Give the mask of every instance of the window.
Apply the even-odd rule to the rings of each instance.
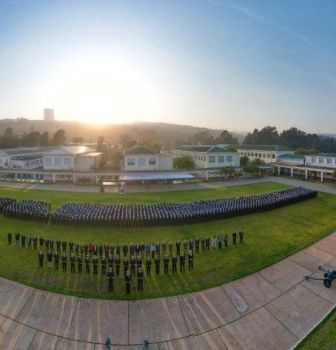
[[[224,163],[224,156],[218,156],[218,162],[220,163]]]
[[[312,157],[311,159],[311,163],[316,163],[316,157]]]
[[[134,166],[135,164],[135,158],[127,158],[127,165],[130,166]]]
[[[275,154],[272,154],[272,159],[275,159]]]
[[[267,158],[271,158],[271,156],[268,152],[267,157]]]
[[[55,158],[55,166],[60,166],[62,163],[62,159],[60,158]]]
[[[233,160],[233,156],[232,155],[228,155],[227,158],[227,162],[232,162]]]
[[[146,164],[146,158],[139,158],[138,161],[138,165],[141,166],[145,166]]]
[[[263,157],[262,156],[262,153],[259,153],[259,158]]]
[[[320,157],[317,159],[319,160],[319,164],[323,164],[324,162],[324,158]]]
[[[149,158],[149,165],[155,166],[156,164],[156,158]]]
[[[64,158],[64,164],[67,165],[71,165],[71,158]]]
[[[52,165],[52,161],[51,158],[45,158],[45,165],[48,166]]]
[[[251,155],[249,151],[247,154],[249,157]]]
[[[331,165],[332,163],[332,159],[331,158],[327,158],[327,164]]]
[[[254,152],[251,152],[251,156],[254,156]]]
[[[264,152],[263,154],[263,158],[266,158],[266,154]]]
[[[209,156],[209,163],[215,163],[216,159],[215,156]]]

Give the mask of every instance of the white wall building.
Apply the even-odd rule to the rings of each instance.
[[[240,158],[239,153],[228,149],[228,145],[196,145],[194,146],[182,146],[175,148],[170,151],[171,155],[175,158],[187,156],[192,158],[195,164],[196,169],[218,168],[227,167],[240,167]]]
[[[279,145],[237,145],[236,148],[241,157],[246,156],[252,161],[255,159],[260,159],[267,163],[276,163],[279,156],[285,155],[286,154],[290,155],[294,155],[294,151],[287,147]]]
[[[123,170],[126,171],[169,171],[173,169],[173,159],[170,155],[166,154],[156,153],[150,150],[140,146],[134,146],[124,151],[124,159]]]

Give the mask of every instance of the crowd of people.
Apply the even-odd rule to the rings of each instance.
[[[180,225],[225,219],[225,218],[278,208],[282,206],[287,205],[309,199],[317,196],[317,192],[301,187],[259,195],[245,196],[237,198],[206,200],[192,202],[178,203],[132,204],[103,204],[81,203],[65,203],[54,211],[50,216],[50,223],[56,225],[65,225],[85,227],[150,227]]]
[[[317,192],[303,187],[297,187],[290,189],[257,195],[218,199],[179,203],[133,204],[105,204],[83,203],[65,203],[52,212],[50,210],[50,203],[30,200],[14,201],[3,207],[3,212],[5,217],[38,222],[49,222],[54,225],[65,225],[83,227],[151,227],[190,224],[224,219],[230,217],[264,211],[277,208],[309,199],[317,196]]]
[[[145,270],[147,276],[152,276],[152,264],[155,275],[160,275],[163,266],[164,274],[184,272],[187,266],[189,270],[193,270],[195,254],[221,248],[228,247],[231,240],[233,245],[237,244],[238,238],[240,244],[244,244],[244,230],[230,234],[221,234],[186,240],[154,242],[150,243],[108,244],[78,243],[26,235],[22,233],[7,233],[8,244],[38,252],[39,267],[43,269],[46,260],[48,269],[54,268],[57,272],[61,268],[64,273],[70,268],[71,273],[80,273],[107,276],[108,290],[112,291],[115,277],[123,276],[125,283],[126,293],[129,293],[129,288],[133,277],[138,283],[138,290],[143,290],[143,278]]]

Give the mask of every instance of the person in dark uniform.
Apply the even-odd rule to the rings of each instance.
[[[180,256],[180,272],[183,271],[185,271],[185,256],[183,251]]]
[[[168,272],[169,266],[169,257],[166,255],[164,255],[164,261],[163,259],[164,265],[164,272],[165,274],[169,274],[169,270]]]
[[[141,267],[142,269],[142,259],[141,255],[138,255],[137,259],[136,260],[137,270]]]
[[[245,231],[239,231],[240,244],[243,244],[244,232]]]
[[[12,234],[13,233],[9,232],[7,234],[8,241],[8,245],[11,245],[12,243]]]
[[[237,233],[235,232],[232,233],[233,245],[236,245],[237,235]]]
[[[179,255],[180,255],[181,243],[182,242],[178,241],[176,243],[176,254]]]
[[[123,263],[124,272],[124,276],[125,276],[127,271],[128,271],[129,267],[129,262],[127,257],[125,257]]]
[[[108,258],[108,267],[111,268],[112,267],[113,268],[114,261],[114,257],[111,253]]]
[[[56,252],[54,254],[54,261],[55,269],[57,270],[59,269],[59,265],[60,255],[58,251],[56,249]]]
[[[193,270],[193,253],[190,249],[190,252],[188,254],[188,268],[189,270]]]
[[[53,255],[51,251],[49,250],[47,254],[47,258],[48,268],[52,269],[52,263]]]
[[[138,285],[138,290],[141,290],[142,292],[143,288],[143,276],[144,278],[143,272],[141,266],[140,268],[139,266],[137,275]]]
[[[125,276],[125,280],[126,294],[130,294],[131,286],[131,279],[132,279],[130,274],[128,270],[127,269]]]
[[[98,275],[98,263],[99,263],[97,255],[94,255],[93,260],[92,258],[93,269],[93,273],[94,275]]]
[[[159,275],[160,271],[160,259],[159,255],[156,255],[155,260],[155,265],[156,275]]]
[[[135,276],[135,269],[136,261],[134,256],[131,256],[130,261],[130,271],[132,276]]]
[[[106,259],[104,254],[101,259],[102,275],[105,276],[106,274],[106,262],[107,264]]]
[[[91,263],[89,255],[87,255],[85,259],[86,270],[86,274],[90,274],[90,263]]]
[[[148,256],[147,255],[146,262],[146,273],[148,277],[151,273],[151,258]]]
[[[172,258],[172,272],[175,273],[177,272],[177,257],[175,253]]]
[[[65,253],[63,253],[62,257],[61,261],[62,259],[62,271],[66,272],[67,268],[67,257]]]
[[[108,284],[108,291],[113,291],[114,274],[113,268],[111,267],[110,266],[108,273],[107,272]]]
[[[117,276],[119,276],[120,272],[120,268],[121,262],[120,257],[118,254],[115,259],[115,263],[116,271]]]
[[[15,235],[16,246],[19,246],[20,242],[19,244],[20,240],[20,233],[18,232],[16,232]]]
[[[78,255],[77,257],[77,261],[78,273],[82,273],[82,268],[83,260],[81,255]]]
[[[75,273],[75,265],[76,259],[74,253],[71,253],[70,260],[70,265],[72,274],[73,273]]]
[[[225,234],[224,237],[224,241],[225,247],[228,247],[228,234]]]
[[[38,255],[39,265],[40,268],[44,267],[43,266],[44,258],[44,254],[42,250],[41,249]]]
[[[196,236],[195,243],[195,247],[196,253],[199,253],[200,239],[197,237]]]

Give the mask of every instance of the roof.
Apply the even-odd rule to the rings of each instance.
[[[303,159],[304,161],[305,157],[304,155],[286,154],[282,154],[284,155],[281,155],[277,158],[279,159],[283,159],[281,158],[288,159]]]
[[[93,149],[86,146],[71,146],[69,147],[63,147],[55,149],[49,152],[47,152],[47,155],[77,155],[94,152],[94,150]]]
[[[184,173],[164,172],[158,172],[156,173],[132,173],[126,174],[124,173],[120,175],[120,181],[133,181],[164,180],[175,180],[190,179],[194,178],[194,176],[188,173]]]
[[[18,147],[20,148],[4,149],[0,151],[0,152],[9,156],[16,156],[27,155],[45,153],[55,148],[52,147]]]
[[[309,156],[313,156],[328,157],[336,157],[336,153],[320,153],[316,155],[311,155]]]
[[[227,145],[195,145],[191,146],[182,146],[174,148],[177,150],[192,152],[211,153],[235,153],[235,151],[229,150],[227,149]]]
[[[147,148],[140,146],[135,146],[124,150],[125,155],[136,155],[145,154],[149,154],[153,155],[156,154],[155,152]]]
[[[250,145],[245,144],[243,145],[237,145],[236,148],[239,149],[253,150],[272,151],[294,151],[290,148],[285,146],[279,145],[258,145],[248,144]]]
[[[91,153],[80,154],[79,157],[96,157],[101,155],[103,153],[101,152],[89,152]]]

